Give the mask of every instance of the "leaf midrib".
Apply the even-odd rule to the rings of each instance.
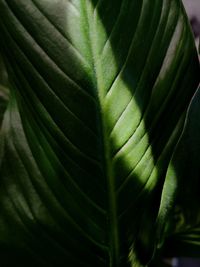
[[[107,128],[107,123],[105,113],[104,97],[105,99],[104,92],[100,89],[103,88],[102,83],[103,79],[100,81],[99,77],[101,77],[101,68],[98,58],[96,46],[94,42],[96,33],[95,26],[95,22],[91,23],[90,24],[89,17],[94,17],[93,7],[91,3],[91,10],[88,10],[92,13],[90,15],[88,11],[87,1],[85,1],[85,5],[83,8],[87,22],[88,32],[87,31],[90,49],[90,50],[94,72],[94,76],[95,86],[99,112],[100,132],[102,143],[102,156],[103,168],[107,185],[107,197],[108,204],[107,221],[106,228],[108,239],[109,254],[110,260],[109,266],[116,267],[120,265],[119,239],[119,235],[117,213],[116,197],[115,188],[115,179],[112,167],[112,163],[111,150],[109,140],[109,132]]]

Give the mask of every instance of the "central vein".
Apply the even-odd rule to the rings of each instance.
[[[101,63],[98,59],[97,48],[97,37],[98,33],[95,28],[94,13],[94,9],[92,5],[91,1],[84,0],[85,10],[85,16],[87,20],[88,29],[88,33],[89,43],[91,51],[91,56],[93,60],[93,65],[95,80],[95,86],[97,91],[97,95],[98,99],[100,112],[101,132],[103,150],[104,172],[106,178],[107,184],[107,189],[108,195],[107,199],[108,205],[107,225],[106,225],[108,233],[109,253],[110,262],[109,263],[109,267],[120,267],[119,242],[119,235],[117,215],[116,195],[115,190],[115,177],[113,172],[110,145],[108,130],[107,128],[108,124],[105,109],[105,93],[102,89],[105,82],[102,76]]]

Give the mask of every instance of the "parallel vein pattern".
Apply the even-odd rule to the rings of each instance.
[[[183,8],[179,0],[116,0],[115,2],[106,0],[0,0],[0,35],[2,42],[1,46],[10,77],[11,91],[11,99],[5,115],[1,132],[2,140],[0,144],[0,254],[3,266],[32,266],[119,267],[142,266],[147,264],[152,256],[159,240],[157,228],[165,227],[165,220],[158,220],[161,199],[167,199],[162,189],[165,182],[165,176],[172,153],[182,130],[187,107],[198,82],[198,63],[193,40]]]

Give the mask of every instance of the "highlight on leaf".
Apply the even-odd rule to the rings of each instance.
[[[8,73],[10,93],[9,102],[5,112],[0,134],[0,263],[4,266],[28,266],[125,267],[150,266],[150,262],[167,253],[166,246],[171,238],[182,237],[175,232],[179,225],[175,223],[176,209],[180,205],[185,217],[191,203],[183,200],[185,191],[193,190],[193,184],[185,177],[188,161],[187,151],[199,142],[198,127],[193,120],[187,127],[193,105],[199,113],[197,105],[191,100],[196,91],[199,81],[199,64],[193,36],[181,0],[106,0],[0,0],[0,47]],[[191,177],[191,181],[198,180],[198,157],[194,156],[195,177]],[[192,213],[196,219],[199,215],[199,209],[194,209]],[[188,131],[191,137],[195,134],[195,141],[188,142]],[[196,187],[193,201],[200,193]],[[195,252],[199,251],[200,246],[198,242]],[[184,229],[188,229],[186,220]],[[197,92],[195,99],[200,99]]]

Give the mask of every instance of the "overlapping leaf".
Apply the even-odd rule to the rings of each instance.
[[[200,146],[200,108],[200,89],[198,89],[192,100],[191,104],[190,104],[183,132],[177,146],[171,161],[167,175],[166,183],[174,184],[175,190],[170,192],[176,200],[172,216],[173,219],[170,234],[166,246],[166,253],[171,255],[195,257],[199,257],[200,247],[200,189],[200,166],[199,164],[200,160],[199,156]]]
[[[66,0],[0,0],[0,32],[4,54],[12,86],[11,98],[3,121],[1,149],[0,212],[0,245],[1,261],[6,266],[25,265],[32,266],[135,266],[147,263],[151,258],[157,245],[158,239],[156,227],[163,227],[165,216],[161,220],[157,220],[165,176],[171,155],[182,130],[186,109],[198,83],[198,61],[194,43],[182,5],[179,0],[118,0],[114,1]],[[165,209],[169,209],[171,205],[164,205]]]

